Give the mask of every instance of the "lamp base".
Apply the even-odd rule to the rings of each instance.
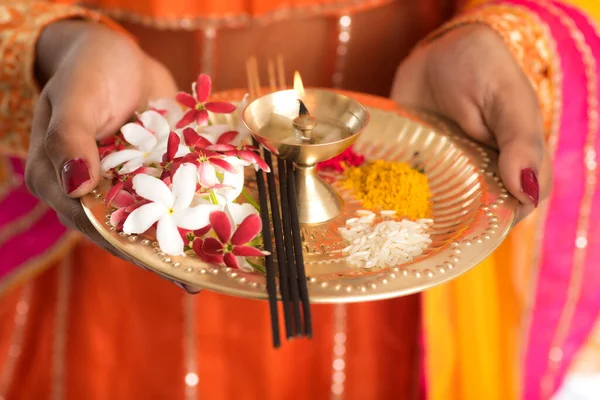
[[[295,175],[299,221],[302,224],[319,224],[330,220],[338,216],[342,212],[344,205],[344,201],[334,188],[333,188],[319,177],[314,166],[303,166],[297,165]]]

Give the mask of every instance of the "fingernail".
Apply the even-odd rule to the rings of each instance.
[[[539,185],[536,173],[530,168],[528,168],[521,171],[521,188],[524,193],[529,196],[533,203],[536,208],[538,206],[539,198]]]
[[[71,193],[77,189],[84,183],[91,179],[89,173],[88,167],[86,161],[83,159],[73,159],[64,164],[62,171],[62,175],[63,187],[67,194]]]

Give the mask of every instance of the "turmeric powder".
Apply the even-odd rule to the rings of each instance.
[[[431,196],[427,176],[410,167],[407,163],[378,160],[361,166],[347,169],[343,183],[344,187],[353,190],[362,201],[365,208],[369,209],[390,210],[396,210],[398,217],[405,217],[413,220],[428,217],[430,213],[430,200]]]

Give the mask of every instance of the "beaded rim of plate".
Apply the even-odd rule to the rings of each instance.
[[[469,270],[488,256],[505,238],[515,222],[517,202],[507,191],[497,175],[497,153],[478,144],[466,137],[450,124],[438,117],[415,111],[399,114],[395,112],[371,109],[371,125],[383,124],[394,127],[394,123],[403,130],[413,129],[415,136],[423,131],[434,133],[431,142],[449,140],[453,152],[458,151],[461,157],[466,156],[469,164],[462,168],[473,167],[474,172],[468,175],[470,179],[477,179],[479,183],[474,196],[481,201],[476,207],[470,207],[470,222],[465,222],[463,231],[451,240],[443,240],[440,247],[410,263],[390,268],[382,268],[365,271],[313,274],[312,269],[323,271],[344,262],[341,256],[330,256],[306,257],[309,294],[312,303],[333,303],[356,302],[391,298],[416,293],[454,278]],[[82,199],[83,206],[92,223],[111,244],[134,259],[139,264],[170,279],[235,296],[267,299],[265,277],[257,273],[249,273],[225,267],[210,265],[191,257],[171,257],[161,252],[156,242],[144,237],[116,232],[109,222],[110,214],[104,207],[102,190],[98,189]],[[355,151],[375,157],[390,145],[384,140],[379,140],[380,150],[370,138],[356,143]],[[345,217],[362,208],[359,201],[352,198],[350,193],[339,186],[340,193],[346,200]],[[455,215],[446,216],[448,226],[456,225]],[[460,169],[446,173],[463,173]]]

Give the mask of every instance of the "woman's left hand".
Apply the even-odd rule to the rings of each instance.
[[[455,122],[472,138],[484,144],[496,147],[500,150],[499,167],[500,176],[508,190],[521,202],[518,219],[522,219],[537,207],[539,201],[548,197],[551,187],[551,161],[545,145],[541,112],[537,97],[532,86],[501,38],[490,28],[483,25],[468,25],[449,32],[416,51],[399,66],[392,92],[392,99],[401,104],[413,106],[440,114]]]

